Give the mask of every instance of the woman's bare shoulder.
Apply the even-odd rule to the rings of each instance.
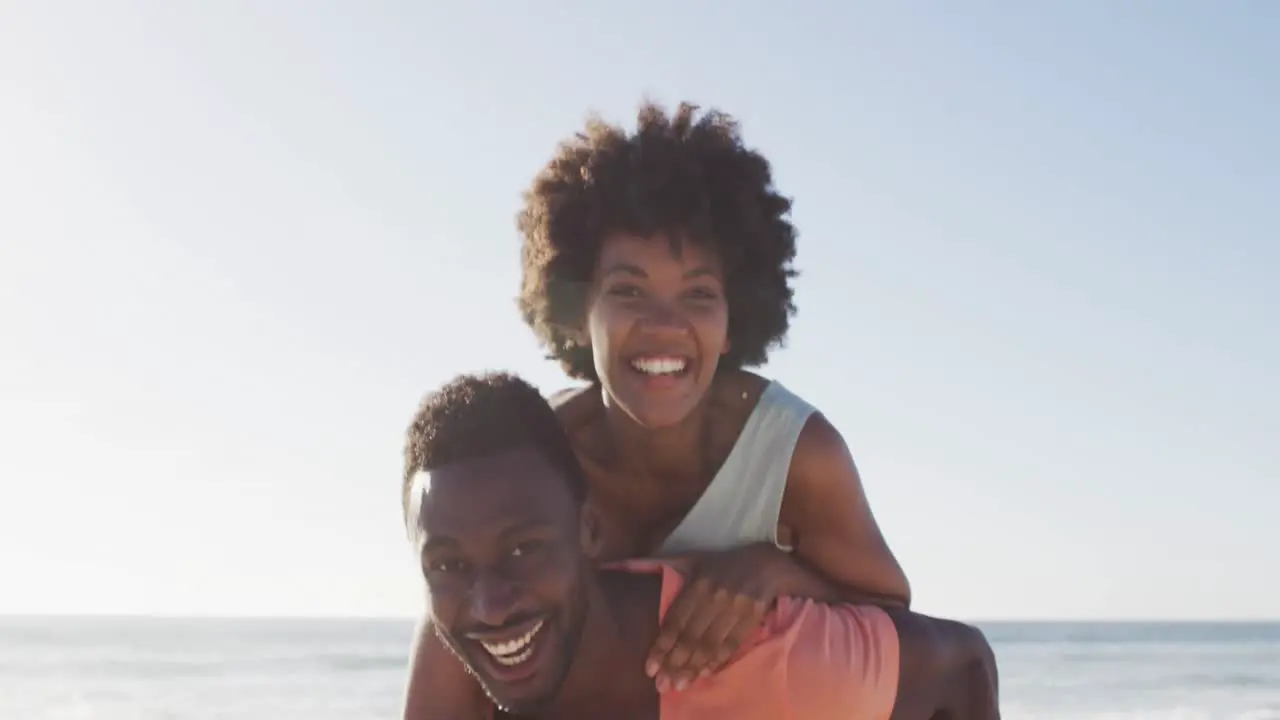
[[[737,443],[742,431],[770,381],[749,371],[736,370],[718,373],[710,392],[710,407],[713,418],[712,422],[711,453],[720,462],[724,461]]]
[[[732,415],[740,416],[743,422],[754,408],[771,381],[757,374],[743,370],[733,370],[718,374],[711,390],[712,406],[721,411],[726,411]]]
[[[594,386],[589,385],[566,388],[558,391],[548,396],[548,401],[555,411],[563,426],[571,433],[594,420],[599,415],[600,401],[598,389]]]

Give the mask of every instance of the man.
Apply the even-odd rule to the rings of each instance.
[[[646,720],[793,718],[798,720],[999,718],[994,660],[986,640],[974,628],[897,609],[815,603],[783,598],[772,607],[762,629],[718,673],[699,679],[683,691],[659,693],[643,667],[662,615],[681,584],[678,565],[656,561],[600,568],[591,558],[601,544],[602,527],[586,499],[585,479],[555,413],[536,389],[512,375],[461,376],[425,399],[407,433],[404,496],[407,526],[421,554],[434,627],[502,712],[520,717],[603,718]],[[492,715],[492,709],[475,708],[479,717]]]

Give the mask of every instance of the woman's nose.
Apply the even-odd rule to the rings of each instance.
[[[687,319],[677,303],[667,301],[659,299],[654,299],[647,303],[641,320],[645,328],[662,331],[673,331],[682,332],[687,331],[688,327]]]

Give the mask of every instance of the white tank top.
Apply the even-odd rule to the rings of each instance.
[[[764,390],[727,458],[701,497],[660,548],[660,554],[673,554],[695,551],[720,551],[759,542],[770,542],[786,550],[791,550],[777,542],[777,528],[792,457],[799,435],[815,408],[776,381],[772,381]]]

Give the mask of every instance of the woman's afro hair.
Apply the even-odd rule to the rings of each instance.
[[[613,231],[651,237],[659,233],[686,239],[716,251],[724,267],[730,350],[721,360],[722,369],[764,364],[771,348],[782,344],[795,310],[790,280],[797,274],[791,265],[796,249],[796,232],[788,217],[792,202],[774,190],[768,160],[743,145],[736,119],[715,109],[698,116],[698,106],[683,102],[672,116],[650,101],[639,109],[636,131],[632,134],[592,116],[584,130],[563,142],[526,192],[517,223],[522,237],[522,286],[518,303],[523,318],[556,361],[574,378],[597,382],[590,345],[582,344],[585,313],[592,276],[604,238]]]

